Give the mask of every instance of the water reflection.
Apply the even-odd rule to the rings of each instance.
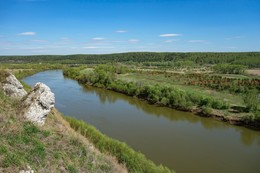
[[[204,128],[209,130],[212,129],[227,129],[231,127],[232,126],[232,128],[236,129],[236,131],[240,133],[240,137],[241,141],[245,145],[249,146],[255,143],[260,146],[260,132],[259,132],[241,127],[233,126],[226,123],[217,121],[217,120],[201,117],[195,116],[188,112],[183,112],[174,110],[170,108],[155,106],[156,105],[151,105],[146,102],[133,97],[127,96],[123,94],[115,92],[94,87],[90,86],[86,85],[88,86],[83,86],[83,90],[86,92],[94,94],[99,98],[100,103],[104,104],[107,103],[114,103],[117,101],[123,100],[129,104],[147,113],[148,114],[153,115],[159,117],[164,117],[172,121],[187,121],[191,123],[200,123]]]
[[[156,163],[165,165],[175,170],[180,173],[191,172],[199,173],[204,172],[216,173],[220,172],[235,173],[243,173],[247,172],[254,173],[258,173],[260,169],[260,133],[255,131],[241,127],[234,126],[221,122],[207,118],[192,115],[192,113],[178,111],[168,108],[150,105],[143,101],[118,93],[88,86],[84,86],[80,85],[74,80],[64,78],[61,71],[45,71],[24,79],[26,83],[33,85],[37,82],[42,82],[48,85],[55,94],[56,100],[56,108],[63,113],[85,121],[93,125],[102,132],[111,137],[117,139],[126,143],[135,149],[142,152],[147,157]]]

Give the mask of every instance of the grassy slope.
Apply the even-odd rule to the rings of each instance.
[[[88,141],[88,140],[70,128],[69,124],[63,119],[58,111],[54,110],[50,113],[47,119],[46,125],[42,127],[37,127],[31,123],[27,122],[21,117],[18,116],[18,109],[19,101],[5,96],[1,91],[0,94],[0,168],[0,172],[17,172],[24,169],[29,165],[37,172],[82,172],[127,172],[125,168],[116,163],[114,159],[97,151]]]

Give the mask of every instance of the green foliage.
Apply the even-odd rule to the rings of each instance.
[[[244,74],[245,70],[246,70],[246,66],[242,65],[232,64],[218,64],[213,67],[213,68],[215,72],[225,74]]]
[[[29,151],[29,155],[27,155],[28,158],[32,160],[35,158],[37,158],[41,160],[43,160],[44,159],[46,155],[45,146],[43,143],[39,142],[35,142],[34,145],[34,147]]]
[[[77,172],[76,168],[72,165],[69,165],[67,169],[69,172],[70,173],[77,173]]]
[[[246,107],[248,111],[257,112],[258,110],[258,108],[260,104],[260,93],[256,90],[249,90],[246,94],[245,93],[243,98],[246,105]]]
[[[47,137],[51,135],[51,132],[49,131],[42,130],[41,132],[44,137]]]
[[[146,159],[144,155],[135,151],[129,147],[124,143],[112,139],[106,136],[101,133],[95,128],[93,126],[89,125],[82,121],[80,121],[70,117],[65,117],[65,118],[70,124],[72,128],[78,131],[83,135],[87,137],[101,152],[108,153],[116,157],[119,162],[125,164],[129,172],[148,173],[163,173],[172,172],[167,168],[160,165],[161,166],[156,166],[153,162],[147,159]]]
[[[206,106],[203,106],[202,109],[203,114],[208,115],[210,115],[212,113],[212,109]]]
[[[21,164],[21,160],[19,156],[15,154],[9,153],[7,153],[4,157],[4,158],[1,165],[0,166],[4,168],[6,168],[10,166],[19,166]]]
[[[4,146],[0,144],[0,155],[5,154],[3,153],[7,153],[7,148]]]
[[[125,82],[120,80],[117,80],[114,76],[115,71],[113,67],[106,65],[98,65],[93,72],[88,74],[75,76],[75,75],[70,76],[75,69],[68,69],[64,74],[68,76],[78,80],[83,83],[91,84],[97,87],[105,88],[126,94],[130,96],[135,96],[139,98],[144,99],[150,102],[150,103],[163,105],[165,106],[177,108],[181,110],[189,110],[193,106],[207,106],[216,109],[226,109],[230,106],[226,102],[214,99],[208,96],[200,96],[196,94],[182,90],[178,88],[171,86],[172,87],[161,85],[140,85],[140,83],[129,82]],[[79,70],[76,74],[80,74]]]
[[[260,56],[260,52],[246,52],[214,53],[166,53],[144,52],[133,52],[131,53],[105,54],[99,55],[44,55],[22,56],[0,56],[0,63],[48,63],[53,64],[57,63],[66,64],[93,64],[116,63],[141,64],[151,66],[149,65],[164,66],[174,66],[185,67],[201,65],[214,64],[226,64],[224,63],[232,64],[236,64],[243,65],[247,66],[251,68],[260,68],[260,62],[259,60]]]
[[[63,74],[67,76],[71,76],[71,78],[75,78],[80,75],[80,71],[81,69],[77,67],[70,67],[72,68],[68,68],[63,70]]]
[[[107,154],[101,154],[90,148],[84,139],[75,134],[75,132],[71,133],[71,129],[67,125],[67,123],[63,124],[59,119],[61,115],[57,113],[49,119],[48,123],[43,127],[38,127],[31,123],[23,120],[19,116],[17,108],[13,103],[15,99],[5,96],[0,90],[0,171],[9,172],[18,172],[23,169],[29,164],[35,172],[40,172],[47,169],[51,172],[61,172],[60,168],[64,168],[62,171],[69,172],[114,172],[116,164],[110,159],[105,156]],[[91,163],[91,167],[87,166]]]
[[[28,122],[26,123],[25,123],[23,127],[24,127],[24,133],[28,135],[33,135],[41,131],[33,124]]]

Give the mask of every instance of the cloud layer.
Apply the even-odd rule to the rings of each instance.
[[[125,30],[118,30],[115,32],[120,33],[125,33],[129,31]]]
[[[34,32],[29,31],[31,32],[24,32],[17,34],[20,35],[29,36],[36,35],[36,33]]]
[[[206,43],[208,41],[204,40],[190,40],[187,42],[194,43]]]
[[[106,39],[101,37],[95,37],[97,38],[92,38],[92,40],[97,41],[101,41]]]
[[[182,34],[163,34],[159,35],[159,37],[171,37],[182,36]]]

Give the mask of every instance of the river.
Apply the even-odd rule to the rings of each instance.
[[[23,81],[32,86],[37,82],[42,82],[49,86],[55,94],[56,100],[55,107],[64,114],[85,121],[94,126],[103,133],[113,138],[126,143],[136,150],[141,152],[148,158],[156,163],[165,165],[179,173],[260,173],[260,132],[241,127],[234,126],[212,119],[196,116],[191,113],[184,112],[162,107],[151,105],[132,97],[126,96],[122,94],[93,87],[80,85],[77,81],[65,78],[60,70],[54,70],[41,72],[23,79]]]

